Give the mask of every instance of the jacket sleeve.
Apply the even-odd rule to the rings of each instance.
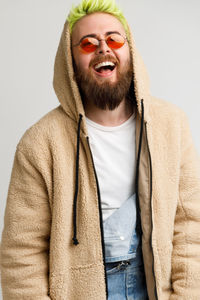
[[[24,153],[17,148],[15,154],[14,160],[8,192],[7,200],[4,219],[4,226],[2,234],[1,249],[1,279],[3,299],[8,300],[26,299],[33,300],[37,299],[44,300],[51,299],[48,295],[48,258],[49,248],[50,226],[51,219],[49,203],[47,192],[44,180],[34,161],[32,153],[26,150]]]
[[[200,299],[200,158],[193,141],[188,118],[184,112],[183,111],[182,123],[181,154],[180,167],[179,196],[174,226],[173,250],[172,255],[172,289],[173,291],[170,297],[170,300],[175,300],[179,299],[184,300],[195,300]]]

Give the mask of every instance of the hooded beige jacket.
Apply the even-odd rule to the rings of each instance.
[[[54,86],[60,105],[45,115],[25,132],[17,145],[8,192],[1,246],[1,281],[4,300],[28,299],[33,300],[106,300],[108,296],[106,280],[100,192],[91,153],[84,112],[78,88],[74,77],[68,25],[66,21],[55,60]],[[149,300],[200,300],[200,160],[194,145],[187,116],[180,108],[166,101],[151,96],[149,92],[148,77],[142,61],[131,37],[130,46],[133,63],[133,77],[135,100],[137,105],[136,124],[136,153],[137,169],[136,184],[139,207],[138,212],[141,218],[143,255]]]

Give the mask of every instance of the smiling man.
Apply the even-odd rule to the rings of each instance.
[[[199,239],[200,223],[200,160],[194,145],[187,116],[178,106],[150,95],[148,76],[143,62],[137,50],[126,20],[121,12],[112,0],[83,0],[78,6],[72,9],[64,26],[55,60],[54,77],[54,88],[60,104],[28,129],[21,138],[16,149],[7,200],[1,246],[1,281],[4,300],[18,299],[91,300],[123,300],[127,299],[144,300],[197,300],[200,296],[200,243]]]

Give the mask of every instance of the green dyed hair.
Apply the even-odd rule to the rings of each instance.
[[[122,12],[117,6],[115,2],[115,0],[82,0],[82,2],[77,6],[76,7],[72,6],[72,8],[68,16],[67,20],[69,24],[70,28],[70,32],[72,32],[73,27],[77,21],[86,15],[89,14],[96,12],[103,12],[108,13],[116,17],[122,24],[125,30],[127,35],[129,36],[129,32],[127,22]]]

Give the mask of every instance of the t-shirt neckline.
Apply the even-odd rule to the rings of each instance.
[[[128,126],[134,121],[135,117],[135,112],[133,112],[133,114],[127,119],[129,120],[127,120],[121,124],[116,126],[104,126],[98,123],[97,123],[86,117],[86,121],[87,125],[91,126],[102,131],[116,131]]]

